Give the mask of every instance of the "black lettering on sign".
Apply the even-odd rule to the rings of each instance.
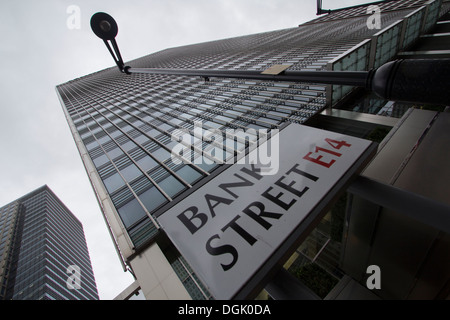
[[[206,244],[206,251],[211,255],[216,256],[226,254],[231,254],[233,259],[230,263],[226,264],[221,263],[221,267],[222,267],[224,271],[226,271],[230,269],[234,266],[238,259],[238,253],[236,249],[232,246],[230,245],[223,245],[215,247],[211,244],[212,241],[216,239],[220,239],[220,237],[217,233],[207,240]]]
[[[193,234],[199,230],[199,229],[205,225],[208,219],[207,215],[204,213],[198,213],[198,208],[194,206],[191,206],[177,216],[178,218],[192,234]],[[192,213],[191,214],[190,218],[186,216],[187,211],[188,212]],[[192,222],[196,220],[196,223]]]

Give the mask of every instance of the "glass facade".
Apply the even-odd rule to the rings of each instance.
[[[438,0],[440,1],[434,1],[427,6],[426,11],[426,15],[425,19],[423,23],[423,27],[422,28],[423,32],[428,32],[435,24],[439,16],[439,12],[443,5],[442,0]]]
[[[401,34],[403,24],[401,21],[389,27],[376,35],[376,54],[374,63],[374,67],[377,68],[381,66],[392,59],[399,51],[399,46]]]
[[[44,186],[0,209],[2,222],[10,222],[9,231],[3,233],[5,239],[9,239],[9,252],[3,252],[2,263],[9,272],[3,273],[4,281],[2,289],[2,299],[25,300],[98,300],[98,294],[83,230],[82,225],[60,201],[48,187]],[[70,274],[66,271],[71,266],[79,267],[80,289],[69,289],[67,285]]]
[[[212,78],[207,81],[195,77],[140,74],[123,75],[114,67],[58,85],[57,90],[63,109],[88,172],[94,172],[100,184],[93,186],[100,201],[110,201],[113,212],[109,215],[118,219],[132,250],[139,251],[155,241],[160,233],[155,217],[181,199],[222,165],[223,160],[245,151],[252,139],[238,138],[232,147],[226,145],[220,153],[211,153],[214,142],[201,140],[202,134],[195,130],[196,124],[201,123],[203,130],[252,129],[278,129],[288,122],[304,123],[327,107],[333,106],[353,90],[349,87],[320,85],[311,83],[296,83]],[[372,38],[379,30],[367,28],[367,7],[358,7],[323,16],[294,28],[168,49],[131,61],[127,65],[138,68],[218,69],[229,70],[254,70],[261,71],[278,64],[290,65],[289,70],[319,71],[324,70],[367,70],[376,63],[381,64],[390,59],[397,53],[401,32],[405,32],[404,41],[413,41],[424,15],[426,0],[403,0],[381,3],[382,26],[390,26],[411,13],[415,20],[408,19],[408,27],[398,24],[378,36],[377,48],[372,47]],[[172,262],[173,267],[193,297],[210,298],[180,255]],[[172,149],[179,143],[184,143],[188,151],[187,155],[174,155],[179,161],[173,161]],[[182,135],[184,141],[173,139]],[[125,264],[128,257],[121,257]],[[415,11],[423,13],[416,17]]]
[[[371,42],[367,40],[361,43],[347,52],[343,54],[339,57],[330,62],[330,69],[334,71],[367,71],[369,68],[369,61]],[[330,103],[334,105],[340,101],[343,97],[354,90],[354,87],[338,85],[333,85],[331,91],[332,99]]]
[[[410,14],[407,20],[406,21],[406,27],[403,40],[402,47],[406,48],[413,44],[413,43],[417,38],[420,34],[423,20],[423,17],[425,13],[425,10],[421,8]]]
[[[24,207],[20,202],[16,201],[0,208],[0,286],[0,299],[4,299],[8,297],[13,287],[16,273],[17,259],[17,243],[19,243],[21,239],[20,229],[23,225]]]
[[[113,203],[135,247],[146,242],[136,230],[142,225],[154,224],[153,228],[147,228],[147,241],[157,234],[158,225],[151,218],[159,209],[193,186],[196,182],[209,175],[217,166],[191,163],[174,164],[171,158],[171,149],[175,143],[172,138],[178,131],[189,132],[192,142],[196,138],[193,130],[195,122],[200,121],[205,130],[219,129],[278,128],[285,122],[303,123],[326,107],[326,86],[322,85],[222,79],[215,78],[205,82],[197,78],[141,74],[133,74],[126,77],[112,68],[57,86],[58,92],[71,120],[88,152]],[[357,50],[335,63],[334,70],[367,70],[370,43],[363,46],[357,44],[373,32],[360,23],[344,24],[340,21],[317,23],[313,21],[299,27],[172,49],[168,49],[130,62],[132,67],[144,67],[243,70],[264,70],[275,64],[291,64],[290,70],[325,70],[329,62],[356,46]],[[205,156],[218,163],[208,152],[208,144],[197,142],[192,151],[191,160]],[[334,97],[336,101],[349,90],[336,87]],[[386,19],[395,20],[406,12],[393,12]],[[235,150],[225,150],[223,157],[231,156]],[[366,17],[353,17],[356,23]]]
[[[327,69],[335,71],[367,71],[371,69],[379,67],[395,58],[400,51],[409,47],[416,42],[423,33],[436,23],[441,2],[440,0],[432,0],[430,1],[409,1],[409,3],[415,2],[413,7],[412,4],[409,11],[405,11],[405,6],[408,1],[389,1],[377,4],[383,13],[381,17],[383,29],[372,35],[366,35],[367,39],[359,43],[349,50],[343,53],[328,63]],[[350,93],[356,89],[355,87],[336,85],[328,86],[327,106],[335,106]],[[340,16],[344,14],[347,19],[351,18],[350,12],[361,12],[361,10],[366,10],[366,7],[346,10],[328,16]],[[326,18],[319,18],[318,21],[326,20]],[[367,14],[362,18],[367,19]],[[388,10],[400,10],[391,12]]]

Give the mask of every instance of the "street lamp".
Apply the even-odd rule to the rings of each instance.
[[[284,70],[290,66],[280,66],[273,71],[267,70],[262,72],[256,71],[201,69],[138,68],[124,65],[119,49],[115,40],[118,30],[117,24],[111,16],[102,12],[93,15],[91,19],[91,27],[94,33],[103,40],[121,72],[127,74],[140,73],[187,76],[199,76],[207,80],[212,77],[248,79],[271,81],[305,82],[322,84],[343,85],[362,87],[372,91],[386,100],[443,105],[450,105],[450,59],[415,59],[391,61],[378,68],[367,71],[294,71]],[[108,42],[111,41],[114,52]]]
[[[333,11],[331,10],[326,10],[322,9],[322,0],[317,0],[317,11],[316,15],[321,15],[326,13],[330,13]]]
[[[105,44],[121,72],[124,72],[124,64],[119,50],[116,42],[115,38],[118,32],[118,27],[116,22],[111,16],[107,14],[102,12],[98,12],[92,16],[90,21],[91,27],[93,31],[97,36],[103,40]],[[114,53],[111,47],[108,42],[110,40],[114,50]]]

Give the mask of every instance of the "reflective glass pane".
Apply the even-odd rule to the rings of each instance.
[[[132,164],[121,170],[120,169],[121,173],[128,182],[132,181],[135,178],[140,175],[141,175],[141,171],[133,164]]]
[[[123,155],[123,153],[119,147],[117,147],[110,150],[107,152],[110,158],[113,159],[117,158],[118,156]]]
[[[136,147],[136,144],[131,141],[130,141],[126,142],[126,143],[122,145],[123,149],[128,152],[129,151]]]
[[[197,171],[191,167],[186,165],[187,166],[184,166],[180,169],[176,171],[177,174],[188,183],[192,184],[200,178],[202,177],[202,174]]]
[[[136,136],[135,141],[139,144],[141,144],[148,141],[150,139],[144,135],[141,135],[137,137]]]
[[[93,161],[96,167],[99,167],[104,164],[108,162],[109,160],[107,156],[103,154],[99,157],[95,158]]]
[[[148,211],[151,212],[159,206],[167,201],[167,200],[156,187],[151,187],[151,188],[140,195],[139,196],[140,199]]]
[[[151,153],[153,156],[162,162],[170,158],[170,153],[166,150],[162,148],[160,148]]]
[[[92,142],[87,144],[86,147],[88,151],[89,149],[89,151],[93,149],[98,146],[98,145],[97,141],[92,141]]]
[[[149,156],[145,156],[145,157],[137,161],[138,164],[143,170],[148,171],[156,166],[157,166],[157,162],[154,160]]]
[[[109,193],[111,193],[113,192],[125,184],[125,183],[121,176],[117,173],[115,173],[115,174],[103,180],[104,183]]]
[[[183,184],[177,180],[174,176],[169,176],[158,183],[158,184],[170,197],[174,196],[185,188]]]
[[[218,166],[218,164],[211,160],[202,156],[200,156],[194,159],[194,164],[199,167],[205,171],[210,172]]]
[[[98,142],[101,144],[105,144],[107,142],[111,141],[111,138],[110,140],[109,136],[106,135],[98,139]]]
[[[129,202],[120,208],[118,210],[119,214],[121,217],[123,222],[127,228],[140,219],[146,216],[146,214],[144,210],[136,199],[134,199]]]
[[[165,123],[159,126],[158,127],[159,130],[167,131],[173,128],[169,125]]]

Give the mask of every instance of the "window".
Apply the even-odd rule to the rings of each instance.
[[[109,161],[108,157],[104,154],[94,159],[93,160],[94,163],[97,168],[101,166]]]
[[[211,172],[219,165],[210,159],[205,157],[204,158],[201,154],[199,157],[196,153],[196,156],[194,160],[194,164],[204,170],[204,171]]]
[[[110,133],[111,137],[115,139],[116,138],[120,136],[121,134],[122,136],[122,132],[116,129],[113,129],[115,130]]]
[[[202,174],[197,171],[191,167],[186,165],[184,166],[175,172],[179,175],[179,176],[187,182],[191,184],[195,183],[196,181],[202,177]]]
[[[171,197],[173,197],[185,188],[186,187],[173,176],[171,175],[159,182],[158,185]]]
[[[127,142],[122,145],[122,146],[125,151],[128,152],[137,146],[136,145],[134,142],[130,141]]]
[[[141,171],[133,164],[132,164],[128,166],[121,170],[120,170],[125,179],[129,182],[131,181],[138,176],[141,175]]]
[[[93,149],[98,146],[98,145],[97,141],[93,141],[90,143],[86,144],[86,147],[88,151],[92,150]]]
[[[113,192],[125,184],[125,183],[121,176],[116,171],[116,173],[109,177],[103,180],[104,184],[110,194],[111,193]]]
[[[120,208],[118,210],[120,217],[121,217],[124,224],[127,228],[138,221],[140,219],[146,216],[146,214],[144,210],[137,200],[138,199],[134,199],[129,202]]]
[[[170,158],[170,153],[166,150],[162,148],[160,148],[151,153],[153,156],[162,162]]]
[[[104,144],[112,140],[108,137],[110,136],[104,135],[103,137],[99,138],[98,137],[98,141],[100,144]]]
[[[123,154],[122,149],[121,151],[119,147],[115,147],[117,148],[114,148],[108,151],[108,154],[111,159],[114,159]]]
[[[157,162],[154,160],[149,156],[145,156],[145,157],[137,161],[138,165],[146,172],[152,169],[156,166],[157,166]]]
[[[144,205],[146,209],[150,212],[154,211],[155,209],[167,201],[167,200],[156,187],[155,188],[154,186],[149,189],[140,195],[139,196],[140,199]]]

